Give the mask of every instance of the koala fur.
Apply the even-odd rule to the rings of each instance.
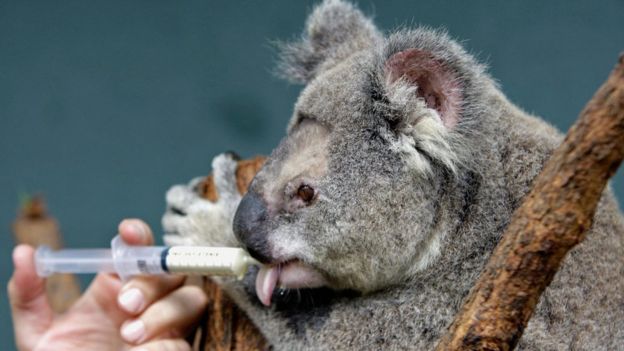
[[[450,324],[531,183],[561,139],[561,134],[541,119],[530,115],[509,102],[478,62],[444,32],[425,28],[403,30],[384,37],[358,9],[344,1],[328,0],[316,7],[307,22],[307,31],[300,42],[284,45],[280,71],[288,78],[305,84],[284,137],[252,182],[244,198],[236,190],[234,172],[237,160],[225,153],[212,163],[220,199],[214,204],[200,197],[195,189],[196,182],[172,188],[167,195],[169,209],[163,220],[168,244],[242,245],[266,266],[250,272],[242,282],[222,280],[221,285],[254,322],[276,350],[379,349],[431,349]],[[518,345],[518,350],[624,350],[624,223],[612,192],[606,189],[586,240],[571,251],[543,296]]]

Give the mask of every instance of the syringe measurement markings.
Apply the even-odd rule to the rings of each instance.
[[[140,271],[147,274],[148,270],[147,264],[145,260],[140,259],[137,264]]]

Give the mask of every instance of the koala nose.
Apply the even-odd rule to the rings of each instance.
[[[237,238],[246,248],[249,253],[260,262],[267,263],[271,263],[271,257],[269,245],[267,239],[266,221],[268,217],[267,209],[266,205],[259,194],[255,192],[249,191],[242,199],[235,214],[233,222],[233,230]]]

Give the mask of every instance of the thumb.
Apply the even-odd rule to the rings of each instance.
[[[14,272],[12,277],[8,284],[8,292],[11,308],[16,340],[19,349],[31,349],[50,326],[53,318],[53,314],[46,295],[45,286],[45,280],[41,278],[36,274],[34,262],[34,249],[27,245],[18,245],[13,252]]]

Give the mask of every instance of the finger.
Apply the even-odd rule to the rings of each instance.
[[[118,225],[118,230],[120,235],[125,242],[131,245],[153,245],[154,241],[152,232],[150,228],[144,221],[137,219],[125,219]]]
[[[129,351],[190,351],[191,347],[185,340],[181,339],[163,339],[149,342],[145,344],[140,345],[139,347],[133,348]]]
[[[34,249],[27,245],[18,245],[13,252],[14,272],[7,289],[11,307],[17,346],[21,349],[29,349],[29,345],[35,345],[38,340],[50,325],[52,321],[53,314],[46,295],[45,286],[45,280],[39,277],[36,272],[34,262]]]
[[[185,276],[179,275],[172,275],[170,276],[147,276],[137,277],[129,281],[122,289],[117,300],[118,304],[123,310],[132,315],[135,315],[144,311],[146,307],[150,305],[155,301],[171,292],[183,284],[185,280]]]
[[[121,331],[121,335],[124,340],[130,343],[135,344],[153,339],[162,335],[184,336],[189,329],[198,322],[202,315],[207,303],[207,297],[203,291],[197,286],[183,286],[147,308],[143,314],[137,319],[126,321],[122,326]]]
[[[101,273],[96,275],[92,282],[86,290],[82,297],[78,300],[72,308],[75,311],[91,311],[94,305],[98,307],[100,311],[105,311],[109,319],[116,325],[120,325],[128,317],[127,313],[120,309],[117,304],[116,298],[123,284],[116,275],[107,273]]]
[[[95,304],[108,313],[108,317],[118,326],[128,317],[127,313],[118,305],[117,298],[122,286],[122,282],[115,275],[109,274],[98,274],[81,299],[76,304],[75,309],[88,309]],[[153,237],[149,226],[143,221],[136,219],[126,219],[119,224],[119,232],[123,240],[132,245],[151,245],[153,242]]]

